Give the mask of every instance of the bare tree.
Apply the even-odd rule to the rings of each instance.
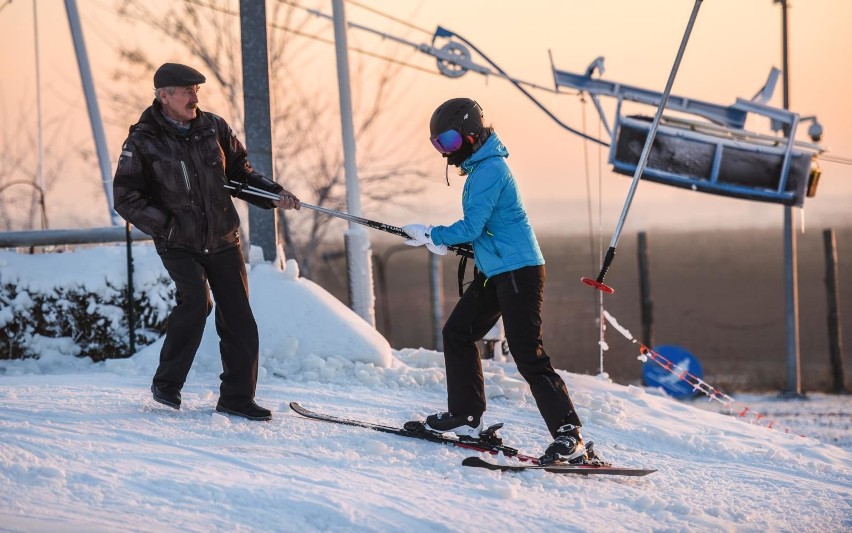
[[[3,230],[30,229],[47,225],[47,209],[42,210],[43,194],[46,198],[58,181],[71,153],[80,149],[69,145],[62,118],[50,120],[41,128],[49,135],[43,140],[42,169],[43,187],[38,185],[38,171],[37,126],[34,119],[35,112],[22,106],[17,118],[4,120],[0,133],[0,208],[0,226]],[[2,116],[11,117],[4,108]]]
[[[288,2],[274,2],[268,17],[269,72],[272,98],[271,107],[275,179],[298,194],[306,202],[338,210],[345,207],[345,185],[336,90],[319,93],[301,74],[314,58],[308,54],[310,41],[301,35],[312,16]],[[240,137],[243,126],[242,84],[238,11],[231,0],[187,0],[154,6],[143,0],[119,0],[117,12],[123,19],[149,27],[162,37],[173,41],[181,51],[176,57],[199,65],[221,92],[220,97],[227,108],[228,120]],[[423,162],[413,157],[405,147],[406,124],[393,124],[394,135],[381,131],[381,125],[386,122],[388,97],[394,93],[394,81],[401,66],[390,62],[383,63],[378,74],[371,74],[356,58],[353,78],[354,92],[362,97],[355,103],[356,137],[359,143],[358,166],[365,208],[393,199],[397,204],[421,189],[425,172],[421,169]],[[288,256],[298,260],[302,274],[309,278],[321,244],[327,237],[332,220],[326,215],[303,211],[282,218]],[[153,60],[148,51],[129,45],[118,50],[123,61],[115,75],[117,79],[149,81],[160,59]],[[151,96],[151,91],[138,89],[111,99],[115,103],[136,113]],[[207,92],[202,106],[211,99],[212,89]],[[150,86],[136,82],[137,87]]]

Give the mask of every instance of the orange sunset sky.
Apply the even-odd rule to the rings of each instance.
[[[398,69],[397,94],[389,101],[385,127],[388,137],[410,130],[410,149],[433,174],[413,212],[378,206],[362,215],[397,225],[415,222],[439,224],[452,222],[460,213],[461,178],[451,176],[452,187],[445,186],[443,161],[428,143],[428,120],[434,108],[445,99],[464,95],[478,100],[504,141],[535,227],[570,232],[587,232],[589,200],[597,211],[598,165],[602,163],[602,227],[608,240],[623,204],[631,179],[613,174],[597,148],[557,126],[507,81],[470,72],[457,80],[438,75],[433,57],[355,29],[349,30],[350,45],[419,67]],[[346,4],[348,20],[419,43],[430,43],[433,29],[440,24],[467,38],[513,77],[548,87],[553,85],[548,49],[558,69],[581,73],[598,56],[605,57],[605,79],[662,91],[694,3],[690,0],[528,0],[524,2],[363,0]],[[708,0],[703,2],[672,93],[721,104],[732,104],[737,97],[751,98],[765,82],[771,67],[781,67],[781,7],[771,0]],[[852,158],[852,70],[848,56],[852,47],[852,0],[790,0],[790,108],[802,115],[816,115],[825,129],[823,144],[835,155]],[[37,0],[45,143],[72,142],[93,153],[92,135],[62,0]],[[143,28],[116,19],[112,0],[77,0],[106,130],[113,169],[128,126],[136,121],[143,108],[118,111],[104,101],[108,89],[123,89],[112,77],[118,42],[133,42],[162,61],[193,62],[181,50]],[[713,227],[782,227],[782,207],[720,197],[641,182],[624,231],[658,228],[685,230]],[[3,143],[36,126],[33,0],[0,1],[0,111]],[[51,227],[102,226],[109,225],[97,162],[70,154],[63,155],[61,181],[48,194]],[[852,166],[824,161],[818,196],[806,200],[803,221],[809,230],[852,223]],[[337,106],[336,67],[332,45],[292,35],[303,41],[298,75],[304,87]],[[583,106],[576,95],[532,92],[562,120],[578,130],[583,128]],[[203,87],[200,106],[228,117],[212,81]],[[350,51],[350,60],[366,73],[377,72],[382,60]],[[305,28],[310,34],[333,38],[331,22],[316,17]],[[598,120],[592,105],[585,104],[586,130],[597,136]],[[302,0],[303,5],[331,14],[331,1]],[[362,4],[410,23],[409,27],[363,8]],[[771,103],[781,107],[780,82]],[[218,2],[237,12],[239,1]],[[591,180],[592,198],[587,197],[587,171]],[[339,134],[327,142],[341,145]],[[282,183],[298,193],[298,184]],[[289,87],[272,87],[272,91],[287,91]],[[586,171],[584,149],[591,163]],[[474,53],[474,62],[487,64]],[[266,0],[269,9],[278,0]]]

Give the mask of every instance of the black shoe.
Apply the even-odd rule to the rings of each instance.
[[[448,412],[443,412],[427,416],[425,425],[426,429],[439,433],[453,433],[460,437],[466,437],[479,438],[483,429],[483,425],[481,416],[477,417],[472,416],[454,415]]]
[[[151,389],[154,400],[160,403],[175,409],[180,409],[181,399],[181,395],[179,390],[168,390],[152,384]]]
[[[257,421],[266,421],[271,420],[272,414],[270,410],[260,407],[253,400],[246,403],[238,405],[223,405],[221,402],[217,404],[216,411],[246,418],[247,419]]]
[[[556,462],[583,463],[588,460],[585,446],[578,426],[570,424],[565,424],[558,429],[555,439],[551,445],[546,449],[545,453],[539,460],[540,464],[544,465]]]

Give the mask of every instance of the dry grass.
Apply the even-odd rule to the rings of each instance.
[[[728,392],[786,389],[787,369],[782,231],[778,229],[681,233],[649,233],[650,283],[653,306],[653,344],[676,344],[692,352],[702,362],[706,381]],[[597,244],[590,254],[588,236],[539,235],[547,266],[544,320],[546,348],[556,367],[579,373],[597,374],[599,368],[597,292],[578,282],[581,276],[596,277],[599,268]],[[377,238],[373,241],[374,255],[384,260],[388,274],[386,291],[376,282],[378,327],[395,347],[433,347],[426,250],[388,251],[400,242]],[[800,343],[802,384],[806,391],[829,390],[832,384],[828,337],[824,250],[822,228],[813,228],[797,236],[798,256]],[[636,234],[625,233],[620,238],[617,254],[605,281],[617,290],[604,298],[604,307],[638,338],[642,335]],[[642,365],[636,360],[637,348],[611,327],[605,335],[609,348],[604,354],[604,370],[618,383],[639,383]],[[841,333],[852,336],[852,228],[837,228]],[[346,303],[346,270],[341,259],[324,265],[317,281]],[[442,260],[445,318],[457,300],[457,257],[447,256]],[[852,366],[846,353],[846,383],[852,383]]]

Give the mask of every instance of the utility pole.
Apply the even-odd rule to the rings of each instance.
[[[38,153],[37,172],[37,184],[43,191],[45,187],[43,172],[43,119],[42,114],[41,91],[40,61],[39,44],[38,18],[37,1],[33,0],[34,45],[36,85],[37,128],[37,149]]]
[[[361,216],[360,197],[350,86],[347,33],[347,24],[343,0],[332,0],[335,43],[344,157],[345,177],[347,196],[347,208],[350,215]],[[375,326],[375,303],[369,234],[363,227],[350,221],[345,237],[347,260],[348,287],[351,308],[372,326]]]
[[[82,82],[95,143],[110,220],[112,225],[119,225],[125,223],[115,211],[112,192],[112,170],[102,121],[82,30],[76,0],[65,0],[66,12],[75,49],[78,66]]]
[[[268,63],[265,0],[240,0],[240,16],[244,104],[244,118],[246,137],[246,148],[250,155],[249,159],[257,172],[272,179],[273,174]],[[264,261],[273,261],[276,255],[276,221],[277,209],[263,209],[250,204],[249,209],[249,243],[261,247]]]
[[[797,258],[797,235],[791,206],[784,206],[783,232],[784,240],[785,318],[786,344],[786,389],[781,393],[785,396],[802,397],[799,332],[799,308]],[[789,43],[788,4],[787,0],[772,0],[776,3],[781,5],[782,13],[782,67],[783,109],[790,110],[789,71]],[[785,129],[785,135],[790,135],[789,131]]]

